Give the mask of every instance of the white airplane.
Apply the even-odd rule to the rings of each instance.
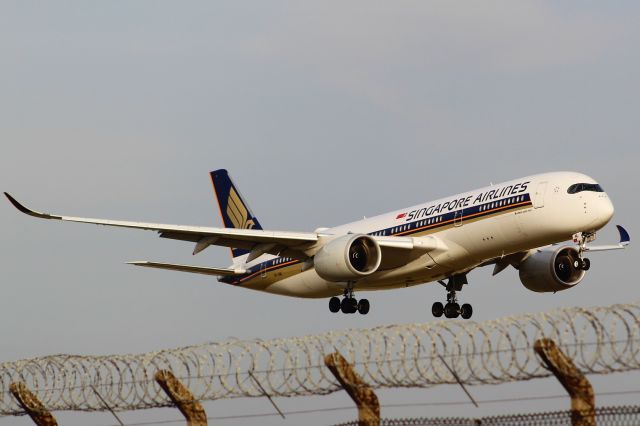
[[[62,216],[32,211],[5,192],[12,204],[23,213],[41,218],[157,231],[164,238],[195,242],[194,255],[213,245],[231,247],[233,262],[227,269],[143,261],[128,262],[133,265],[218,276],[221,282],[260,291],[302,298],[329,298],[329,310],[335,312],[367,314],[370,305],[367,299],[355,299],[354,291],[393,289],[437,281],[447,290],[447,304],[437,302],[431,307],[434,316],[471,318],[471,304],[458,305],[456,294],[467,283],[466,274],[476,267],[494,264],[493,276],[510,265],[518,269],[521,282],[528,289],[537,292],[555,292],[571,288],[581,282],[591,262],[582,255],[589,251],[620,249],[630,244],[629,234],[619,225],[620,244],[605,246],[590,246],[598,231],[608,223],[614,212],[613,205],[599,184],[584,174],[569,172],[546,173],[517,179],[332,228],[319,228],[312,232],[264,231],[225,169],[210,172],[224,228],[185,226]]]

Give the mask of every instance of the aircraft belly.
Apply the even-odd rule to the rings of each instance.
[[[265,287],[263,291],[276,294],[304,298],[323,298],[341,294],[343,290],[338,283],[331,283],[318,276],[314,269],[309,269],[293,276],[282,279],[273,283],[267,287]]]
[[[391,270],[381,271],[361,280],[356,283],[356,288],[362,289],[373,290],[411,286],[432,281],[442,276],[448,268],[444,266],[437,264],[431,256],[427,253],[405,265]]]

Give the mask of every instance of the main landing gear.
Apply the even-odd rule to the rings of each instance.
[[[353,291],[353,287],[349,286],[344,292],[344,297],[342,301],[337,297],[330,298],[329,303],[329,310],[334,313],[341,311],[346,314],[351,314],[358,312],[362,315],[366,315],[370,309],[370,305],[368,299],[361,299],[358,301],[354,296]]]
[[[457,275],[449,277],[447,284],[440,280],[439,282],[447,291],[447,302],[444,306],[441,302],[435,302],[432,306],[432,314],[436,317],[440,317],[444,314],[445,318],[456,318],[460,316],[464,319],[468,319],[472,317],[473,310],[472,306],[467,303],[460,305],[457,301],[456,292],[461,290],[463,285],[468,283],[465,275]]]

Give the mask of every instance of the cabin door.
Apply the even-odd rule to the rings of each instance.
[[[536,188],[532,202],[533,202],[533,207],[537,209],[537,208],[541,208],[544,207],[544,200],[547,187],[547,182],[545,181],[538,183],[538,184]]]

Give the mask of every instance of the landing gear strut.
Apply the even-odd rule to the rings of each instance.
[[[351,282],[344,291],[344,296],[342,301],[337,297],[330,298],[329,303],[329,310],[334,313],[341,311],[346,314],[350,314],[358,312],[362,315],[366,315],[370,309],[370,302],[366,299],[360,299],[359,301],[354,297],[353,290],[353,285]]]
[[[447,302],[444,306],[441,302],[435,302],[432,306],[432,314],[436,317],[440,317],[444,314],[445,318],[456,318],[460,316],[464,319],[468,319],[472,317],[473,310],[471,305],[466,303],[460,306],[457,300],[456,292],[461,290],[463,285],[468,283],[465,275],[454,275],[449,278],[447,284],[440,280],[439,282],[447,291]]]

